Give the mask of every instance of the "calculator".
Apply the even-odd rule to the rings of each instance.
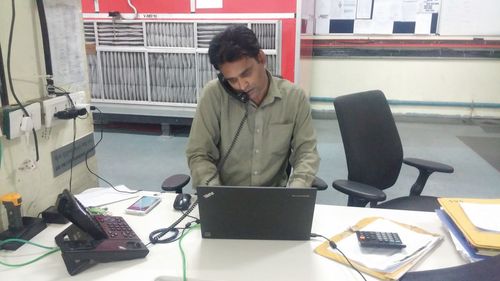
[[[398,234],[393,232],[387,232],[365,231],[356,231],[357,238],[359,243],[361,247],[380,248],[384,248],[401,249],[407,247],[402,242]]]

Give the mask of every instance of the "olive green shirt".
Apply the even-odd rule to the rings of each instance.
[[[308,99],[303,90],[288,81],[275,77],[271,77],[268,93],[258,107],[251,101],[245,104],[232,97],[225,91],[217,80],[212,80],[205,86],[193,120],[186,153],[194,187],[202,185],[254,186],[277,186],[310,187],[318,169],[320,159],[317,152],[316,143],[316,135],[312,122],[310,106]],[[226,156],[240,124],[247,111],[248,119],[243,123],[241,131],[230,154],[217,175],[217,163]],[[286,168],[289,160],[292,165],[294,171],[287,182]]]

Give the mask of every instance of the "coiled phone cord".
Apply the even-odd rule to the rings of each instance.
[[[174,241],[178,238],[179,231],[176,227],[179,223],[185,219],[194,209],[198,203],[198,199],[196,199],[194,203],[184,212],[182,216],[169,226],[165,228],[155,230],[150,233],[149,238],[151,244],[164,243],[169,243]],[[233,139],[233,140],[226,154],[219,163],[216,168],[216,172],[206,182],[207,186],[218,174],[231,152],[239,137],[241,131],[248,117],[248,110],[246,110]],[[172,233],[168,238],[162,239],[160,238],[170,232]]]

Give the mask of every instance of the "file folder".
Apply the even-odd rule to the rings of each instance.
[[[402,264],[399,268],[395,269],[391,272],[384,272],[375,270],[362,265],[353,260],[350,260],[353,265],[360,271],[382,280],[397,280],[407,272],[435,247],[443,239],[439,234],[431,233],[418,227],[393,221],[392,222],[417,233],[430,235],[438,238],[438,242],[427,246],[418,257],[411,259],[406,263]],[[380,217],[368,217],[361,220],[355,225],[329,239],[337,243],[351,235],[355,235],[355,231],[362,228],[379,219],[385,219]],[[350,267],[349,263],[346,260],[339,252],[335,252],[331,250],[328,242],[325,242],[315,248],[314,252],[318,254],[343,264]],[[346,252],[346,254],[349,259],[349,255]]]
[[[488,250],[500,251],[500,233],[497,232],[485,231],[480,230],[473,225],[459,204],[465,202],[483,204],[500,204],[500,199],[481,199],[459,198],[439,198],[438,201],[445,211],[471,244],[478,249],[478,253],[487,254]]]

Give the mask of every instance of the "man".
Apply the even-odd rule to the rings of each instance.
[[[214,37],[209,46],[210,63],[219,71],[219,80],[211,80],[204,88],[192,125],[186,154],[194,186],[205,185],[310,187],[313,181],[319,165],[319,158],[316,147],[316,135],[313,127],[308,99],[303,90],[288,81],[274,77],[265,69],[266,57],[259,44],[253,31],[242,25],[229,27]],[[289,162],[294,169],[289,179],[286,171]],[[230,93],[239,97],[233,97]]]

